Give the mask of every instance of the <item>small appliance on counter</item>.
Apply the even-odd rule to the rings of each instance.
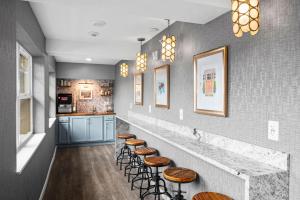
[[[113,104],[106,104],[105,107],[106,108],[106,112],[113,112]]]
[[[57,113],[72,113],[72,94],[65,93],[63,94],[58,94],[57,97]]]

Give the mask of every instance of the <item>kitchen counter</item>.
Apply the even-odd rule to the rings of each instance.
[[[176,130],[184,130],[177,127],[172,131],[166,128],[168,124],[160,122],[155,122],[155,119],[148,117],[143,120],[143,116],[139,115],[135,116],[117,116],[117,118],[153,136],[194,156],[234,175],[244,180],[245,180],[245,200],[253,200],[257,197],[268,196],[264,199],[288,199],[288,169],[283,169],[266,162],[264,160],[251,158],[227,149],[201,141],[183,134],[178,133]],[[269,190],[269,188],[277,188],[276,190],[281,191],[277,194],[273,194]],[[266,155],[272,155],[273,151],[267,151]],[[274,158],[281,153],[274,152]],[[238,145],[237,140],[232,145]],[[243,152],[242,147],[239,151]],[[283,152],[282,157],[286,156]]]
[[[70,113],[60,114],[56,114],[57,117],[72,116],[94,116],[109,115],[115,115],[115,113],[113,112],[97,112],[95,113]]]

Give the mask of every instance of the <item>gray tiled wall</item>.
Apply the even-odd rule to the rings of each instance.
[[[153,68],[164,63],[152,60],[151,52],[160,50],[161,33],[156,36],[144,45],[143,49],[148,53],[149,59],[148,63],[149,69],[145,72],[144,81],[144,106],[133,106],[132,111],[145,114],[176,123],[198,128],[210,132],[257,145],[290,153],[291,157],[290,200],[299,200],[300,196],[300,122],[300,91],[299,87],[300,81],[300,1],[296,0],[261,0],[261,30],[255,37],[245,35],[242,39],[235,38],[232,32],[231,13],[226,14],[205,25],[201,25],[177,22],[167,30],[177,36],[176,60],[171,66],[171,89],[170,110],[154,108],[153,97]],[[192,58],[195,54],[225,45],[229,45],[229,71],[228,75],[229,81],[229,114],[228,118],[215,117],[197,114],[193,112],[193,65]],[[129,104],[133,102],[133,82],[134,62],[129,60],[130,70],[130,75],[127,79],[119,77],[119,68],[117,64],[114,102],[116,114],[126,114],[129,109]],[[280,141],[276,143],[267,139],[267,120],[277,120],[280,124]],[[184,121],[179,121],[179,108],[184,109]],[[152,113],[148,113],[148,105],[152,105]],[[219,185],[227,181],[219,179]]]

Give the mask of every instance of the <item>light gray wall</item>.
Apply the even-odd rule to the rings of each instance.
[[[55,146],[55,126],[49,128],[47,122],[44,127],[46,136],[34,155],[26,166],[21,175],[16,174],[16,107],[15,102],[16,96],[16,40],[21,40],[25,39],[22,45],[34,55],[41,55],[45,50],[42,45],[44,42],[40,37],[39,25],[30,18],[25,18],[25,16],[34,16],[30,9],[21,9],[24,8],[30,8],[28,2],[11,0],[0,0],[0,45],[0,87],[3,95],[0,99],[0,161],[0,200],[38,200],[44,183]],[[28,32],[26,37],[20,36],[16,30],[18,26],[25,27]],[[22,20],[17,21],[16,14],[22,12]],[[44,67],[49,66],[45,57]],[[46,79],[44,87],[46,91],[48,87]],[[45,97],[45,102],[47,102],[48,94]],[[34,47],[32,50],[30,47]],[[35,47],[40,47],[40,49]]]
[[[17,36],[18,42],[22,44],[24,46],[26,46],[27,50],[34,56],[40,56],[45,53],[45,46],[46,42],[45,37],[41,29],[37,19],[35,15],[33,13],[32,9],[29,4],[23,1],[19,0],[17,0],[16,6],[18,11],[16,14],[17,19],[16,23],[17,29]]]
[[[119,114],[127,114],[127,112],[131,103],[133,104],[133,98],[134,92],[133,94],[134,87],[133,83],[134,79],[134,75],[135,69],[134,70],[135,65],[135,61],[126,60],[122,60],[116,64],[116,69],[114,89],[113,101],[114,105],[114,110]],[[120,65],[124,62],[128,64],[129,68],[129,76],[125,78],[121,77],[120,76]],[[146,92],[152,92],[144,90],[144,94]]]
[[[0,88],[2,92],[2,98],[0,98],[0,172],[0,199],[10,199],[6,197],[12,195],[17,188],[15,184],[18,182],[18,178],[15,173],[16,163],[16,147],[15,149],[16,141],[16,125],[15,118],[16,108],[15,104],[16,84],[16,53],[16,28],[15,23],[16,17],[15,0],[2,0],[0,3],[0,72]]]
[[[94,79],[99,80],[103,79],[108,80],[114,80],[115,78],[115,66],[113,65],[90,64],[67,63],[66,63],[58,62],[56,68],[56,74],[57,78],[68,79]]]
[[[299,186],[300,182],[300,92],[299,88],[300,82],[300,39],[299,35],[300,29],[299,0],[261,0],[261,28],[259,33],[253,37],[246,35],[242,38],[235,38],[232,31],[231,13],[226,14],[205,25],[201,25],[177,22],[169,28],[169,32],[177,35],[176,60],[171,66],[171,89],[170,110],[154,108],[153,97],[153,68],[162,65],[163,61],[152,61],[151,51],[161,50],[160,41],[163,33],[159,34],[144,45],[143,49],[148,53],[149,58],[148,63],[149,68],[145,73],[144,80],[144,106],[133,106],[133,111],[176,123],[198,128],[205,131],[261,146],[290,153],[291,157],[290,200],[298,200],[300,196]],[[225,45],[229,45],[229,69],[228,73],[229,99],[229,118],[215,117],[193,113],[193,55]],[[119,77],[119,67],[117,66],[116,74],[114,104],[117,114],[127,114],[129,103],[133,103],[133,81],[134,63],[130,63],[130,75],[127,79]],[[267,120],[277,120],[280,124],[280,141],[276,143],[267,139]],[[179,108],[184,109],[184,121],[179,121]],[[148,114],[148,107],[151,103],[153,112]],[[221,179],[219,183],[227,182]]]

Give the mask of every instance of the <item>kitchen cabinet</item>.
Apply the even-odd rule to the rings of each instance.
[[[109,117],[105,117],[104,122],[104,136],[106,141],[113,141],[115,137],[115,129],[114,125],[115,127],[114,118],[112,117],[113,118]]]
[[[79,116],[59,117],[58,132],[58,145],[77,144],[82,144],[95,143],[110,142],[114,141],[115,135],[115,116],[111,115],[103,116]]]
[[[68,133],[69,135],[69,124],[68,122],[66,123],[59,123],[58,128],[58,133],[59,131],[58,138],[58,143],[61,144],[68,144],[69,142]]]
[[[103,117],[90,117],[89,120],[89,140],[92,141],[102,141],[104,140],[103,133]]]
[[[72,117],[71,120],[71,128],[70,133],[71,139],[71,143],[76,143],[85,142],[89,141],[88,132],[88,118],[86,117]]]

